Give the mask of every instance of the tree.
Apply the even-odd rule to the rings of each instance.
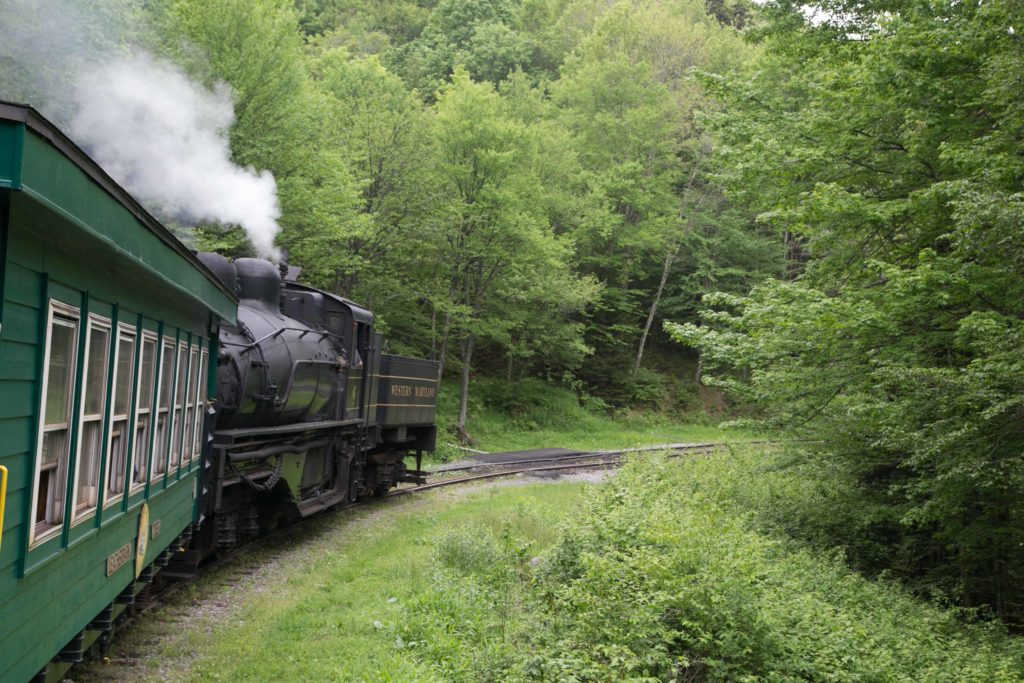
[[[405,78],[407,84],[429,99],[435,91],[453,72],[457,66],[463,66],[474,80],[491,82],[496,84],[515,68],[528,65],[533,50],[528,38],[516,29],[515,4],[507,0],[441,0],[431,13],[421,34],[414,40],[389,52],[388,63]]]
[[[588,341],[600,350],[587,378],[593,384],[606,384],[608,377],[619,378],[618,401],[631,401],[632,388],[628,370],[638,371],[664,300],[670,300],[673,313],[694,309],[700,294],[714,287],[748,287],[771,260],[761,257],[769,240],[746,216],[733,212],[712,175],[714,169],[708,161],[713,145],[699,117],[716,106],[691,77],[696,68],[720,73],[742,68],[755,53],[732,28],[724,28],[707,15],[702,3],[692,2],[666,7],[660,3],[618,2],[607,9],[563,66],[561,80],[552,85],[553,97],[560,110],[560,123],[573,134],[574,150],[582,168],[575,181],[589,208],[576,219],[573,231],[581,267],[604,282],[601,300],[588,327]],[[736,277],[739,265],[749,268],[745,277]],[[724,238],[744,232],[746,239]],[[719,283],[718,273],[731,274]]]
[[[1024,464],[1020,459],[1024,403],[1019,396],[1024,280],[1018,249],[1024,239],[1021,183],[1024,173],[1020,143],[1024,113],[1011,85],[1024,60],[1016,28],[1024,18],[1024,7],[1005,0],[983,3],[819,2],[818,20],[810,23],[795,2],[772,4],[765,36],[770,58],[753,80],[708,79],[712,89],[729,104],[717,117],[726,181],[767,222],[798,235],[810,258],[796,281],[756,288],[749,297],[718,301],[731,307],[708,315],[709,326],[674,326],[676,336],[701,348],[719,368],[719,381],[769,409],[768,423],[818,441],[813,448],[827,467],[843,466],[855,475],[879,512],[862,532],[887,549],[885,555],[855,558],[871,569],[899,569],[908,577],[947,590],[967,606],[988,605],[1008,620],[1022,619],[1024,564]]]
[[[444,317],[441,357],[445,357],[449,337],[457,343],[461,368],[460,405],[456,429],[465,439],[470,372],[478,340],[507,343],[518,321],[512,315],[518,311],[528,317],[537,315],[537,305],[554,300],[562,301],[565,308],[578,310],[586,301],[589,289],[567,273],[568,246],[554,235],[535,198],[543,193],[533,162],[535,153],[524,125],[503,115],[500,97],[489,85],[473,83],[466,72],[457,69],[450,84],[440,91],[433,111],[437,149],[434,184],[440,191],[435,237],[430,241],[437,246],[435,265],[443,269],[448,287],[444,300],[435,302]]]
[[[406,91],[401,79],[387,71],[375,57],[365,59],[351,58],[342,50],[333,50],[319,58],[313,68],[314,84],[324,95],[324,106],[318,111],[326,121],[325,141],[341,156],[341,164],[351,172],[357,190],[356,207],[361,219],[353,224],[333,261],[329,287],[348,296],[356,297],[387,315],[389,306],[379,295],[380,291],[405,291],[410,282],[407,274],[409,262],[417,257],[405,247],[417,239],[410,232],[416,230],[429,206],[431,191],[426,175],[431,153],[429,120],[418,99]]]

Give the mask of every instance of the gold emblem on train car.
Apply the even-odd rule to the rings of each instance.
[[[143,569],[150,535],[149,532],[149,516],[148,503],[144,502],[141,509],[139,518],[138,533],[136,544],[135,569],[135,578],[138,579]]]

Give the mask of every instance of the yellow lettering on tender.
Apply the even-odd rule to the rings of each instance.
[[[8,471],[6,467],[0,465],[0,543],[2,543],[3,526],[5,506],[6,506],[6,493],[7,487]]]

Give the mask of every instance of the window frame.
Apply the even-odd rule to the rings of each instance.
[[[74,410],[75,406],[74,394],[78,386],[78,362],[82,314],[80,308],[50,297],[48,303],[42,361],[42,372],[38,406],[39,410],[33,468],[32,500],[28,522],[29,529],[28,544],[30,550],[62,534],[68,515],[67,487],[75,420]],[[61,324],[71,328],[73,332],[68,378],[65,428],[68,434],[66,452],[61,464],[60,455],[54,468],[59,479],[63,464],[63,496],[58,523],[44,523],[50,526],[39,531],[36,517],[39,501],[39,487],[42,478],[43,448],[46,432],[46,410],[54,325],[57,319],[62,319]]]
[[[194,441],[196,409],[196,389],[198,385],[198,378],[200,354],[201,350],[197,339],[189,348],[187,374],[184,401],[183,426],[181,462],[183,467],[193,461],[195,456],[193,451]]]
[[[82,356],[83,364],[79,381],[81,388],[77,409],[77,436],[74,457],[74,471],[70,512],[71,528],[94,517],[102,502],[100,491],[106,451],[104,434],[107,424],[111,382],[111,353],[114,337],[114,324],[110,318],[90,312],[87,317]],[[98,421],[100,431],[98,461],[96,503],[90,508],[80,513],[77,509],[80,477],[84,443],[82,438],[87,420]],[[89,356],[92,340],[92,332],[94,328],[105,329],[107,333],[107,345],[103,370],[103,385],[101,389],[101,399],[102,403],[99,415],[95,418],[87,418],[85,411],[86,395],[88,391],[89,371]]]
[[[171,424],[170,451],[169,449],[170,463],[168,469],[168,475],[175,473],[182,465],[181,455],[182,448],[185,395],[180,385],[184,379],[187,392],[189,347],[188,342],[183,339],[178,342],[176,349],[176,361],[173,388],[171,398],[171,412],[173,416]],[[181,366],[185,361],[185,368]],[[180,396],[181,402],[177,402]]]
[[[197,385],[195,389],[195,404],[196,408],[195,421],[193,428],[193,459],[201,458],[202,452],[202,441],[207,395],[209,363],[209,351],[204,346],[200,346],[198,377]]]
[[[153,446],[153,453],[151,453],[149,478],[150,484],[157,483],[168,475],[169,471],[170,425],[173,402],[173,392],[175,373],[174,363],[177,357],[176,348],[176,338],[164,334],[159,336],[159,368],[157,374],[157,383]],[[170,390],[167,412],[167,426],[164,433],[164,438],[160,439],[159,426],[161,407],[161,400],[164,390],[164,370],[169,359],[171,363],[171,370],[169,376]],[[154,466],[158,461],[163,468],[159,473]]]
[[[120,322],[117,326],[113,359],[110,375],[110,397],[107,421],[106,454],[104,469],[102,508],[106,509],[125,500],[130,486],[124,485],[120,492],[110,493],[111,468],[113,463],[112,454],[115,421],[124,421],[125,457],[123,478],[126,478],[130,470],[134,436],[133,405],[133,397],[135,393],[136,369],[138,354],[138,330],[136,325]],[[127,400],[127,410],[123,415],[115,413],[117,401],[119,358],[123,336],[131,338],[134,347],[131,358],[130,368],[131,378],[126,388],[129,393]]]
[[[136,396],[134,406],[133,437],[130,481],[129,496],[134,495],[143,490],[151,479],[151,474],[156,427],[159,395],[160,337],[155,331],[142,329],[139,338],[142,342],[138,344],[138,365],[136,373]],[[142,380],[140,375],[142,371],[146,342],[153,342],[153,362],[152,367],[150,405],[148,409],[141,408]],[[141,481],[136,482],[134,473],[136,460],[140,456],[138,437],[139,424],[144,412],[149,419],[142,455],[146,462],[146,471]]]

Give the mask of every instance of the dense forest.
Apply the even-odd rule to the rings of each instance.
[[[275,239],[307,281],[369,305],[398,352],[433,353],[462,396],[455,430],[467,440],[473,430],[467,402],[474,373],[511,379],[533,377],[569,387],[597,407],[679,404],[703,385],[721,387],[746,421],[802,440],[795,462],[833,485],[828,505],[796,532],[847,548],[849,561],[867,573],[889,572],[926,594],[964,606],[967,618],[996,615],[1014,624],[1024,621],[1024,262],[1024,87],[1024,6],[1016,0],[773,0],[764,4],[728,0],[102,0],[87,15],[95,41],[54,42],[54,54],[72,42],[87,52],[146,50],[215,92],[229,87],[234,111],[228,139],[233,162],[276,179],[281,231]],[[51,66],[27,77],[17,51],[0,46],[0,96],[36,103],[59,122],[72,113],[46,98],[63,75]],[[192,245],[234,256],[256,253],[244,231],[228,223],[175,228]],[[4,34],[30,24],[37,3],[6,0]],[[19,32],[20,43],[45,42],[45,28]]]

